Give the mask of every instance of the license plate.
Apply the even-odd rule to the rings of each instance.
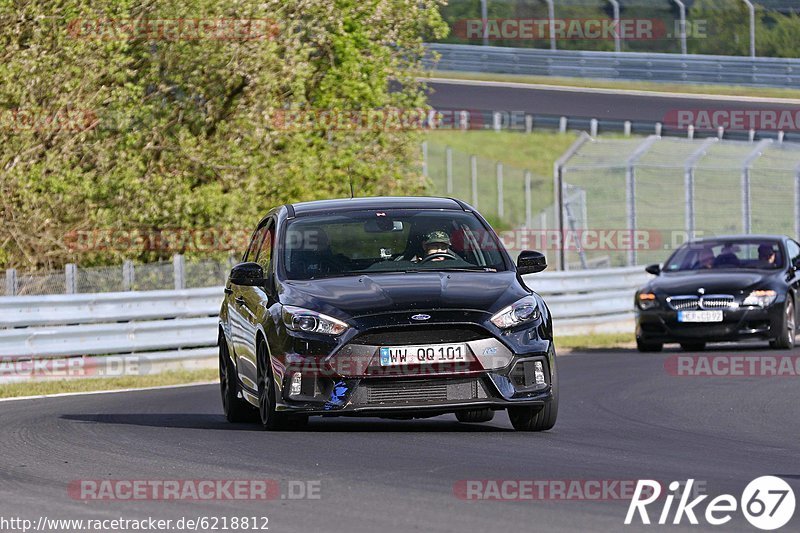
[[[391,347],[380,347],[380,360],[381,366],[394,366],[438,363],[457,362],[461,362],[466,361],[466,354],[467,352],[465,344],[438,344],[434,345],[403,346]]]
[[[703,323],[712,322],[723,322],[723,312],[720,310],[715,310],[713,311],[680,311],[678,314],[678,321],[681,322]]]

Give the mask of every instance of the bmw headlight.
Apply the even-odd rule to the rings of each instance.
[[[643,310],[646,310],[654,308],[657,306],[657,302],[656,297],[654,293],[639,293],[636,299],[638,307]]]
[[[345,332],[350,326],[346,323],[337,319],[314,311],[292,306],[283,306],[282,311],[282,315],[283,321],[286,327],[292,330],[313,333],[318,333],[337,336]]]
[[[754,290],[745,299],[743,303],[744,306],[749,306],[766,307],[772,304],[778,296],[775,290]]]
[[[532,322],[538,320],[540,316],[540,311],[536,299],[532,296],[526,296],[513,304],[501,310],[491,318],[491,322],[500,329],[508,329],[522,324],[528,322]]]

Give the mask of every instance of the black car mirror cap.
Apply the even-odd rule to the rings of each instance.
[[[648,265],[645,269],[646,272],[656,276],[660,275],[661,271],[661,268],[659,264],[650,264],[652,265]]]
[[[252,262],[244,262],[234,266],[229,277],[230,283],[235,285],[246,286],[263,286],[266,282],[264,275],[263,268],[258,263]]]
[[[541,272],[547,268],[547,263],[546,258],[542,253],[535,251],[522,251],[518,257],[517,268],[519,275],[531,274]]]

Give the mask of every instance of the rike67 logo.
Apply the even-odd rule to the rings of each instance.
[[[773,476],[762,476],[751,481],[744,490],[739,501],[731,494],[720,495],[707,502],[703,513],[701,505],[709,495],[700,495],[690,501],[694,479],[690,479],[684,484],[677,481],[671,482],[656,523],[664,525],[670,522],[675,525],[681,524],[684,518],[691,524],[695,525],[699,524],[698,516],[711,525],[722,525],[728,523],[739,508],[749,524],[761,530],[775,530],[787,524],[794,514],[796,502],[793,490],[784,480]],[[626,526],[632,524],[637,514],[642,524],[651,524],[648,507],[662,498],[662,485],[656,480],[639,480],[625,519]],[[677,497],[678,502],[673,512],[673,503]],[[657,511],[660,502],[652,510]]]

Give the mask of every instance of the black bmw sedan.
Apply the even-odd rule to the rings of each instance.
[[[541,297],[526,287],[520,276],[547,268],[543,254],[523,251],[515,265],[493,230],[479,213],[459,200],[435,198],[363,198],[300,203],[273,208],[260,222],[242,259],[230,272],[219,320],[219,365],[223,408],[229,421],[259,420],[265,429],[278,429],[306,423],[309,415],[354,415],[408,418],[454,413],[461,422],[483,422],[491,420],[496,410],[506,409],[516,430],[540,431],[552,428],[557,418],[558,384],[550,312]]]
[[[702,350],[708,342],[754,339],[768,340],[773,348],[791,349],[795,343],[798,289],[800,285],[800,244],[786,236],[744,235],[712,238],[692,241],[677,249],[662,267],[653,264],[645,270],[657,276],[635,294],[637,348],[641,351],[660,351],[665,343],[679,343],[685,351]]]

